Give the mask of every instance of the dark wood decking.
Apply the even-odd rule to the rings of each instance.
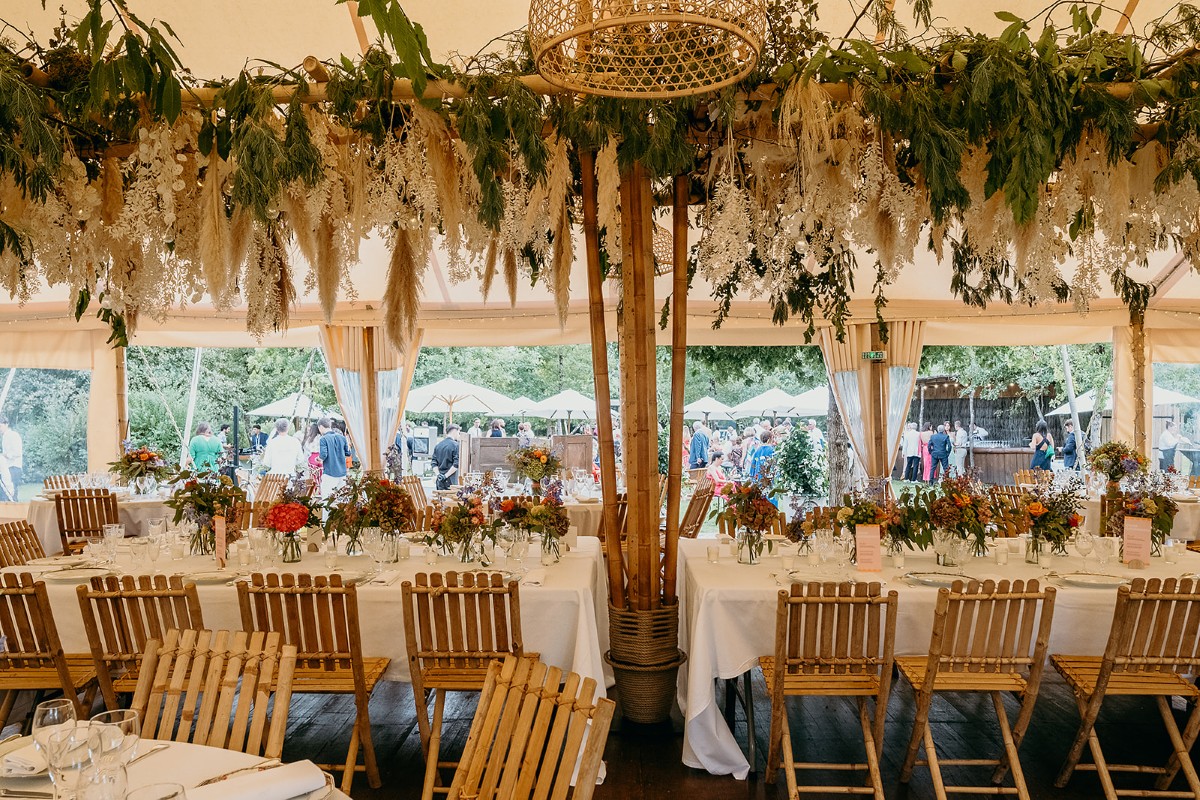
[[[682,735],[677,722],[654,730],[618,722],[606,748],[608,778],[595,797],[628,800],[663,800],[667,798],[756,800],[786,797],[782,776],[774,786],[766,786],[758,775],[743,782],[685,767],[681,761]],[[356,778],[353,795],[358,800],[419,797],[422,767],[411,689],[407,684],[385,683],[378,688],[371,703],[372,725],[384,782],[382,789],[371,790],[361,774]],[[1051,681],[1045,684],[1020,753],[1033,798],[1089,799],[1101,796],[1095,774],[1079,773],[1064,791],[1052,786],[1079,721],[1073,699],[1063,684]],[[797,757],[806,760],[861,760],[863,756],[854,706],[841,700],[809,699],[789,705]],[[294,696],[284,760],[308,758],[318,761],[338,761],[345,753],[353,711],[352,701],[311,696]],[[1098,730],[1110,761],[1165,762],[1168,743],[1152,701],[1119,698],[1107,701]],[[951,757],[993,757],[998,751],[997,728],[989,699],[959,696],[950,700],[936,699],[930,716],[940,754]],[[890,704],[883,767],[889,798],[932,798],[928,772],[918,769],[908,788],[898,785],[899,769],[911,729],[914,710],[912,693],[905,684],[899,684]],[[456,754],[465,739],[474,709],[474,699],[460,694],[447,703],[443,747]],[[770,710],[760,675],[756,682],[756,723],[761,760],[765,755]],[[947,769],[947,781],[984,779],[988,776],[980,770],[958,772]],[[744,748],[746,725],[739,709],[737,735]],[[1129,786],[1149,786],[1135,778],[1125,778]],[[801,779],[821,783],[821,774]]]

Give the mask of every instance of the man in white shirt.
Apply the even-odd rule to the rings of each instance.
[[[274,434],[268,441],[262,452],[261,463],[267,474],[284,475],[293,476],[299,467],[305,463],[303,446],[299,439],[288,435],[289,424],[288,420],[283,418],[277,420],[274,426]]]
[[[8,479],[7,485],[11,488],[10,493],[12,502],[19,502],[19,489],[23,475],[23,443],[22,438],[18,432],[11,428],[7,417],[0,417],[0,450],[7,465]]]
[[[921,438],[916,423],[908,422],[902,437],[902,444],[905,460],[904,481],[919,481],[921,476],[921,459],[920,454]]]
[[[969,437],[967,430],[963,426],[961,420],[955,420],[954,425],[953,437],[954,449],[954,464],[957,474],[961,475],[965,473],[966,456]]]
[[[806,432],[810,439],[814,448],[819,452],[823,452],[825,448],[825,439],[823,434],[813,419],[809,419],[806,424]]]
[[[481,418],[475,418],[471,427],[468,429],[467,434],[469,438],[479,438],[483,436],[481,425]]]
[[[1182,443],[1190,443],[1188,438],[1180,436],[1174,420],[1168,420],[1163,431],[1160,435],[1158,442],[1158,449],[1160,453],[1160,469],[1164,471],[1174,467],[1177,447]],[[7,443],[4,451],[7,455]],[[18,482],[14,477],[14,483]]]

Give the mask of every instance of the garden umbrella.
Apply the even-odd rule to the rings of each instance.
[[[529,415],[550,419],[565,419],[570,420],[573,416],[588,419],[594,419],[596,406],[594,400],[573,389],[567,389],[548,398],[528,409]]]
[[[325,409],[303,393],[296,392],[252,410],[245,412],[248,416],[257,416],[288,419],[301,418],[313,420],[326,416],[341,417]]]
[[[505,412],[513,405],[513,400],[498,392],[455,378],[444,378],[436,382],[412,389],[407,397],[406,410],[411,413],[445,413],[452,422],[454,411],[488,412],[498,414]]]
[[[730,413],[731,407],[706,395],[705,397],[686,405],[683,410],[685,419],[702,419],[706,421],[711,417],[722,419],[733,419]]]
[[[1152,401],[1152,406],[1169,406],[1196,403],[1200,403],[1200,399],[1160,386],[1153,386]],[[1096,390],[1090,390],[1076,397],[1076,410],[1081,414],[1094,411]],[[1065,416],[1071,414],[1069,404],[1065,404],[1048,413],[1047,416]],[[1112,411],[1113,404],[1111,391],[1106,398],[1106,411]]]
[[[793,411],[796,405],[796,398],[778,388],[773,388],[734,406],[730,413],[734,418],[739,419],[754,417],[788,417],[797,416]]]
[[[823,417],[828,415],[829,386],[821,386],[801,393],[795,396],[795,405],[793,409],[794,415],[800,417]]]

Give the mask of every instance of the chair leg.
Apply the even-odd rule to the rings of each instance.
[[[360,744],[360,739],[359,728],[357,721],[352,730],[352,734],[343,768],[343,774],[340,788],[343,793],[349,795],[351,791],[357,764],[357,757]]]
[[[1200,701],[1194,705],[1182,734],[1182,738],[1185,752],[1189,753],[1200,735]],[[1180,767],[1180,759],[1173,753],[1166,767],[1166,773],[1159,778],[1155,788],[1165,791],[1172,783]]]
[[[900,781],[905,784],[910,780],[913,768],[915,764],[921,744],[923,736],[928,724],[928,717],[933,693],[927,693],[917,688],[917,706],[913,729],[900,775]]]
[[[1002,761],[1002,767],[1005,761],[1012,774],[1016,793],[1021,800],[1029,800],[1029,794],[1019,760],[1017,745],[1014,735],[1009,723],[1000,692],[992,692],[992,697],[999,724],[1001,734],[1005,751],[1005,757]],[[1002,780],[1004,775],[999,766],[996,771]]]
[[[748,759],[751,773],[757,773],[757,749],[754,704],[752,681],[752,670],[747,670],[743,675],[743,695],[748,735]]]
[[[1081,720],[1080,726],[1065,761],[1055,782],[1056,788],[1065,788],[1075,770],[1082,755],[1084,746],[1089,744],[1092,737],[1094,724],[1099,712],[1099,704],[1094,711],[1090,711],[1090,698],[1086,700],[1077,693],[1075,697]]]
[[[438,776],[438,765],[440,750],[440,742],[445,700],[445,691],[440,689],[435,691],[434,713],[427,755],[422,800],[432,800],[434,789]]]
[[[356,693],[356,712],[355,731],[358,736],[358,742],[362,749],[364,764],[370,788],[380,788],[382,784],[381,778],[374,749],[369,712],[369,695],[364,693],[361,697]],[[357,764],[357,753],[353,763]]]
[[[18,690],[8,690],[3,693],[2,699],[0,699],[0,730],[7,725],[18,694]]]
[[[782,717],[786,717],[786,697],[782,710],[772,709],[772,715],[770,721],[768,749],[765,776],[765,782],[770,785],[775,783],[781,761],[781,751],[783,723]]]
[[[1164,696],[1157,696],[1158,706],[1174,750],[1174,758],[1178,766],[1183,772],[1190,789],[1196,797],[1200,798],[1200,779],[1190,756],[1190,747],[1181,735],[1172,713],[1168,698]]]
[[[781,745],[786,782],[789,800],[797,800],[798,795],[796,770],[786,706],[786,700],[783,712],[780,716],[781,736]]]
[[[428,757],[430,740],[431,735],[429,717],[429,694],[424,690],[414,686],[413,690],[416,707],[416,715],[419,735],[423,756]]]
[[[925,724],[923,737],[926,754],[927,765],[930,771],[934,789],[937,800],[948,800],[937,756],[931,729]]]
[[[867,706],[867,697],[859,697],[858,702],[860,725],[863,733],[869,780],[874,792],[875,800],[884,800],[884,794],[882,784],[877,745],[873,730],[873,723],[869,716]]]

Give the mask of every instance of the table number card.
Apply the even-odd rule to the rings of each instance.
[[[859,572],[878,572],[882,570],[881,534],[880,525],[860,525],[855,527],[856,567]]]
[[[215,541],[215,547],[214,551],[218,569],[224,569],[226,565],[227,542],[226,521],[224,516],[218,515],[213,518]]]
[[[1148,518],[1125,516],[1124,521],[1123,561],[1128,567],[1142,569],[1148,567],[1150,562],[1151,546],[1151,520]]]

